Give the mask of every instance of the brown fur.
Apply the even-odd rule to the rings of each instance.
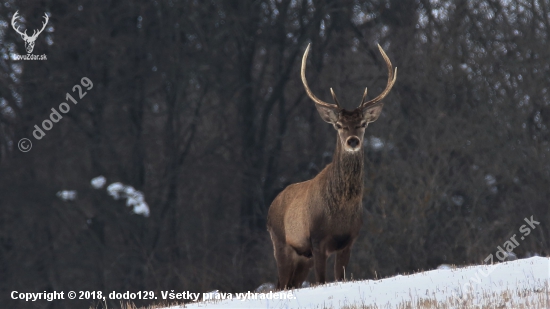
[[[337,142],[332,161],[314,179],[288,186],[275,198],[269,209],[267,227],[272,240],[278,271],[277,289],[300,288],[310,269],[314,265],[317,283],[326,283],[326,260],[330,254],[336,253],[334,269],[335,280],[341,280],[344,276],[350,256],[352,246],[358,236],[362,223],[363,170],[364,160],[362,148],[365,130],[368,124],[377,120],[384,105],[380,102],[389,92],[395,83],[397,67],[393,73],[391,62],[381,47],[378,46],[388,68],[388,83],[384,91],[377,97],[369,101],[365,101],[367,93],[366,88],[360,106],[351,112],[340,108],[335,94],[331,87],[331,93],[336,104],[329,104],[317,98],[310,90],[306,78],[305,70],[310,45],[308,45],[302,58],[301,78],[306,92],[313,101],[322,119],[333,125],[337,132]]]
[[[361,149],[365,128],[360,125],[376,120],[360,108],[350,112],[344,110],[332,111],[331,120],[338,132],[336,148],[331,162],[314,178],[308,181],[290,185],[277,196],[270,207],[267,224],[274,247],[274,253],[278,268],[278,289],[300,287],[312,266],[315,266],[316,279],[320,283],[326,282],[326,260],[331,253],[337,253],[334,268],[336,280],[341,280],[350,257],[350,251],[362,225],[362,207],[364,155]],[[356,151],[345,151],[350,147],[341,141],[351,138],[357,138],[360,142]],[[374,108],[377,118],[382,106],[379,104],[368,109],[370,113]],[[341,125],[339,130],[336,124]]]

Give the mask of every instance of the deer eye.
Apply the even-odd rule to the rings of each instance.
[[[367,122],[363,122],[362,124],[361,122],[361,127],[364,128],[367,126]]]
[[[338,123],[335,124],[335,125],[337,129],[341,129],[343,127]]]

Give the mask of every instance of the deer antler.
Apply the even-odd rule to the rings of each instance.
[[[40,30],[36,33],[34,33],[38,30],[34,30],[33,33],[32,38],[36,38],[40,33],[42,33],[46,26],[49,20],[49,18],[47,14],[45,13],[46,14],[42,17],[45,18],[45,22],[43,22],[43,25],[41,30]]]
[[[373,105],[378,102],[385,98],[390,91],[394,84],[396,79],[397,69],[396,67],[394,72],[392,66],[392,65],[390,60],[380,45],[378,43],[378,47],[387,65],[389,75],[387,85],[384,91],[379,95],[375,98],[369,101],[365,102],[367,92],[366,88],[361,102],[360,107],[363,108]]]
[[[305,90],[308,95],[315,103],[326,107],[339,109],[339,105],[338,102],[334,93],[331,88],[331,92],[336,103],[337,104],[331,104],[323,101],[319,99],[313,94],[308,85],[307,82],[305,74],[307,58],[309,51],[310,47],[309,43],[308,46],[305,51],[303,56],[301,70],[301,78],[304,85]]]
[[[18,15],[18,11],[16,11],[13,16],[12,19],[11,24],[14,30],[23,37],[28,37],[26,33],[26,29],[24,33],[20,31],[18,25],[16,28],[15,22],[20,16]]]

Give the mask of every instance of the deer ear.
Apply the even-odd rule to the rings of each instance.
[[[315,104],[316,107],[321,117],[325,122],[333,124],[337,122],[338,118],[338,110],[334,108],[324,106],[317,104]]]
[[[377,120],[381,112],[383,107],[383,103],[380,102],[376,104],[368,107],[363,110],[363,116],[367,123],[373,122]]]

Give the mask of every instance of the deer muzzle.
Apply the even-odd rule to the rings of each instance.
[[[361,142],[359,138],[355,136],[351,136],[347,138],[346,143],[346,147],[345,147],[347,151],[356,151],[360,150]]]

